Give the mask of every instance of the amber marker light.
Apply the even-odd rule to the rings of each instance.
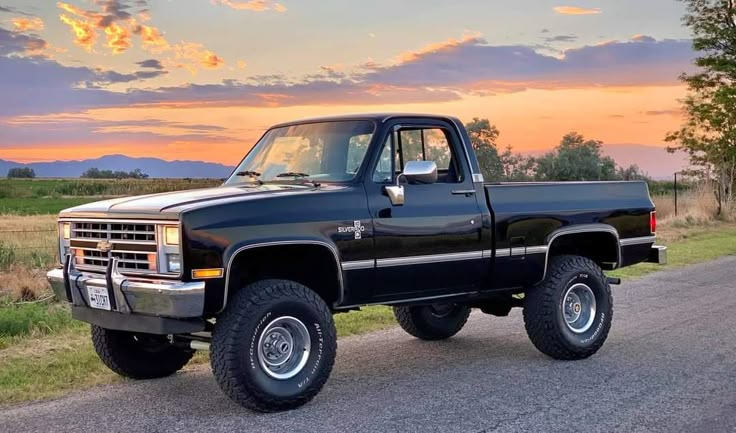
[[[223,276],[223,268],[217,268],[215,269],[200,269],[192,270],[192,278],[196,279],[200,279],[219,278]]]

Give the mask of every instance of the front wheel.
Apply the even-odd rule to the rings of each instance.
[[[99,357],[107,367],[119,375],[134,379],[150,379],[166,377],[172,375],[186,365],[194,354],[193,350],[178,347],[170,344],[166,336],[111,330],[92,325],[91,332],[93,345]]]
[[[610,287],[605,276],[599,266],[589,259],[578,256],[557,256],[550,260],[547,276],[544,281],[529,291],[525,297],[523,317],[528,336],[536,348],[552,358],[563,360],[575,360],[587,358],[597,352],[605,342],[612,323],[613,305]]]
[[[234,296],[225,312],[217,319],[213,333],[211,349],[211,362],[215,378],[223,391],[234,401],[245,407],[262,412],[269,412],[292,409],[307,403],[319,392],[330,375],[336,354],[336,331],[330,310],[323,300],[313,291],[296,282],[283,280],[264,280],[244,287]]]
[[[393,308],[394,315],[402,329],[411,335],[420,339],[427,340],[441,340],[450,338],[459,332],[464,326],[467,321],[470,314],[470,308],[464,305],[450,304],[430,304],[432,305],[409,306],[398,306]]]

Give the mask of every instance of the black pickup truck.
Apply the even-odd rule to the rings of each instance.
[[[65,210],[59,217],[60,266],[47,274],[57,296],[71,303],[73,317],[92,324],[92,340],[101,360],[114,371],[129,378],[143,379],[169,376],[187,364],[195,350],[211,350],[211,365],[222,390],[238,404],[260,411],[286,410],[306,403],[320,391],[333,367],[337,347],[333,315],[373,304],[391,305],[402,329],[425,341],[447,339],[462,329],[473,307],[493,316],[507,316],[513,307],[523,307],[524,324],[533,345],[554,359],[573,360],[591,356],[605,343],[612,321],[611,279],[602,272],[642,262],[666,262],[666,247],[655,246],[656,212],[644,182],[517,183],[485,183],[467,133],[457,118],[431,115],[375,114],[316,119],[280,124],[267,131],[221,187],[106,200]]]

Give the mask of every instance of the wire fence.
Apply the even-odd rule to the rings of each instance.
[[[38,229],[20,230],[14,229],[6,230],[4,229],[0,231],[0,271],[6,271],[17,266],[29,268],[44,268],[49,266],[58,260],[58,237],[57,230],[53,229]]]

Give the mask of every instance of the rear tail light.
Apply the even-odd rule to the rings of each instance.
[[[656,211],[652,211],[651,213],[650,211],[650,230],[651,234],[656,234],[657,221],[656,218]]]

